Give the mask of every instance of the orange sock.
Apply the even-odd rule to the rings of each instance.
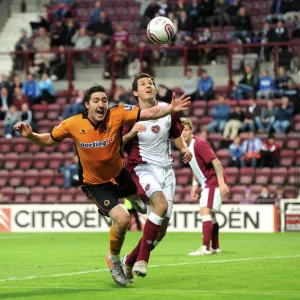
[[[126,232],[122,233],[118,233],[115,228],[114,223],[110,228],[110,254],[113,255],[119,255],[125,238]]]

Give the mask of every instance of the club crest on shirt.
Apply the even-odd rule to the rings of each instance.
[[[105,207],[106,206],[109,206],[110,204],[110,202],[107,198],[104,202]]]
[[[170,122],[166,122],[165,124],[166,128],[170,129],[169,128],[171,127],[171,123]]]
[[[103,125],[101,128],[101,129],[104,133],[108,133],[110,129],[111,128],[107,125]]]
[[[151,127],[151,131],[156,134],[158,134],[160,131],[160,126],[158,125],[154,125]]]
[[[145,191],[148,191],[150,188],[150,184],[147,184],[145,187]]]

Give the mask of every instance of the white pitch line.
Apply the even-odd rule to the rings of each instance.
[[[163,293],[163,292],[170,293],[208,293],[219,294],[242,295],[253,295],[260,296],[258,295],[272,296],[299,297],[300,294],[285,293],[263,292],[252,292],[230,291],[204,290],[194,290],[172,289],[162,289],[140,288],[133,288],[126,286],[128,287],[123,289],[127,293],[131,291],[136,292],[140,292]],[[47,289],[76,290],[81,291],[79,290],[90,291],[116,291],[121,292],[122,288],[121,287],[111,288],[82,287],[50,286],[24,286],[26,287],[20,286],[1,286],[0,288],[5,289]]]
[[[32,237],[30,236],[25,236],[21,235],[23,236],[0,236],[0,239],[4,240],[8,239],[6,240],[15,239],[24,239]]]
[[[173,267],[185,265],[206,264],[229,263],[235,262],[250,261],[274,259],[282,259],[295,258],[300,257],[300,253],[299,255],[280,256],[270,257],[259,257],[245,258],[226,260],[216,260],[208,261],[188,262],[180,263],[168,264],[150,265],[149,268],[162,267]],[[109,270],[107,269],[95,269],[93,270],[82,271],[78,272],[64,273],[45,275],[36,275],[24,277],[12,277],[8,278],[0,279],[0,282],[15,281],[21,281],[35,279],[40,278],[61,277],[79,275],[93,273],[105,272]]]

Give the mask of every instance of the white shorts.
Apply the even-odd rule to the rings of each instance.
[[[153,165],[148,165],[139,165],[134,168],[134,173],[132,176],[138,188],[139,193],[142,197],[144,195],[149,199],[153,193],[158,191],[164,193],[166,198],[168,201],[168,211],[165,217],[170,217],[172,213],[173,204],[173,200],[175,192],[176,184],[176,179],[174,171],[172,166],[168,167],[161,167]],[[146,198],[141,197],[142,201]]]
[[[221,206],[222,202],[222,196],[219,188],[204,188],[201,193],[200,200],[200,208],[203,207],[208,207],[212,209],[214,211],[220,211]]]

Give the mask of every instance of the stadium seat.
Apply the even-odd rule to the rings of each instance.
[[[226,172],[227,184],[231,185],[235,184],[238,180],[239,170],[238,168],[226,168],[225,171]]]
[[[244,167],[246,168],[241,168],[240,171],[239,182],[242,184],[251,184],[253,181],[254,176],[255,172],[255,170],[251,167]]]
[[[51,186],[52,187],[47,187],[45,190],[45,201],[48,202],[53,203],[58,202],[60,194],[60,190],[59,187]]]
[[[5,158],[5,154],[1,153],[0,154],[0,171],[2,169],[4,162]]]
[[[269,168],[261,168],[263,169],[257,168],[256,171],[255,182],[259,183],[260,184],[267,184],[269,182],[271,173],[271,169]]]
[[[4,138],[0,138],[0,153],[7,153],[11,151],[11,145],[12,145],[11,141]]]
[[[221,133],[210,133],[208,137],[213,143],[214,145],[217,149],[219,148],[222,141],[223,141],[223,137]],[[224,165],[223,165],[224,167],[226,166]]]
[[[286,144],[287,148],[296,150],[299,149],[300,143],[300,134],[298,133],[292,132],[287,135]]]
[[[293,186],[299,185],[300,181],[300,168],[298,167],[290,167],[288,170],[288,184],[291,185],[295,185]]]
[[[17,187],[21,185],[24,177],[24,173],[23,170],[18,170],[18,169],[16,170],[11,170],[9,177],[10,177],[10,181],[9,179],[10,186]]]
[[[89,199],[88,199],[86,195],[82,192],[78,192],[75,198],[75,201],[79,203],[94,203]]]
[[[62,153],[58,152],[57,152],[50,153],[48,167],[52,169],[58,169],[63,163],[64,159],[64,155]]]
[[[27,151],[28,144],[29,146],[29,141],[26,139],[22,137],[15,137],[11,140],[12,142],[12,148],[14,152],[22,153]]]
[[[32,169],[27,169],[29,170],[25,170],[24,175],[24,185],[32,187],[36,186],[39,180],[40,174],[38,170]]]
[[[40,185],[45,186],[50,186],[52,182],[54,174],[54,171],[50,169],[45,169],[40,171]]]
[[[230,150],[225,149],[221,149],[216,152],[216,154],[220,161],[222,165],[223,166],[227,166],[229,159],[231,156],[230,152],[228,151]]]
[[[24,152],[26,153],[21,153],[19,156],[19,167],[22,169],[28,169],[32,166],[33,158],[33,154],[31,153]]]
[[[297,196],[297,192],[295,187],[293,186],[285,186],[284,189],[284,194],[288,197],[286,198],[295,199]]]
[[[188,168],[183,168],[181,169],[177,169],[176,172],[177,184],[182,185],[188,184],[191,178],[191,170]]]
[[[7,186],[4,187],[3,188],[2,186],[1,191],[6,198],[7,196],[8,202],[12,202],[14,195],[14,191],[13,187]]]
[[[17,166],[19,158],[18,154],[14,153],[7,153],[5,157],[4,168],[7,169],[15,169]]]
[[[32,153],[36,153],[40,151],[41,151],[42,147],[36,144],[32,143],[30,143],[28,147],[28,151]]]
[[[285,166],[290,167],[288,166],[292,166],[295,158],[295,154],[294,150],[290,149],[284,149],[286,150],[281,150],[280,155],[280,165],[284,167]]]
[[[47,166],[48,162],[48,154],[46,153],[40,152],[36,154],[34,159],[33,162],[34,167],[33,165],[33,167],[37,169],[43,169]]]
[[[283,167],[279,167],[281,168],[273,168],[271,172],[272,176],[271,181],[272,184],[281,185],[283,185],[285,182],[287,178],[287,169]]]
[[[60,197],[60,202],[67,203],[75,202],[73,199],[72,195],[70,194],[66,194],[62,193]]]
[[[0,187],[3,187],[7,185],[8,180],[9,176],[9,172],[8,170],[0,169]]]
[[[65,182],[64,175],[62,174],[58,174],[54,176],[54,182],[55,186],[63,187]]]

